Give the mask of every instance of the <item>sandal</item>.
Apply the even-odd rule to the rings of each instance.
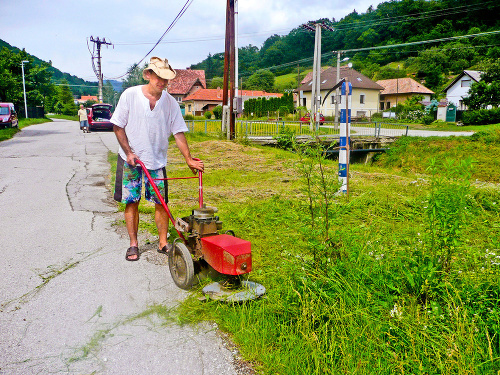
[[[172,248],[172,244],[168,244],[166,245],[162,248],[161,249],[157,249],[158,253],[159,253],[163,254],[168,255],[168,254],[171,250]]]
[[[136,246],[132,246],[128,248],[126,252],[126,257],[124,258],[128,261],[135,261],[139,260],[140,255],[139,250],[140,249]],[[130,258],[135,255],[137,257],[135,258]]]

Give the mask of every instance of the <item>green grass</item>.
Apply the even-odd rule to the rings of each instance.
[[[0,129],[0,141],[4,141],[5,140],[10,139],[23,128],[31,125],[38,124],[51,121],[52,120],[48,118],[36,119],[32,119],[28,118],[30,119],[20,119],[18,128],[12,128]]]
[[[64,115],[52,114],[48,116],[49,118],[60,119],[74,121],[79,121],[78,116],[79,115]]]
[[[267,287],[266,298],[244,304],[228,305],[212,301],[200,302],[198,289],[177,309],[177,318],[182,324],[206,320],[214,321],[238,344],[243,355],[262,374],[496,374],[500,369],[500,200],[498,159],[500,144],[499,129],[494,129],[469,138],[421,139],[402,138],[383,156],[372,165],[351,165],[349,198],[341,196],[329,198],[329,232],[324,232],[324,203],[321,199],[317,165],[314,169],[312,189],[306,189],[299,167],[307,162],[294,153],[273,148],[259,147],[212,139],[189,139],[192,154],[205,160],[204,190],[206,203],[217,207],[225,229],[233,229],[238,236],[252,242],[253,270],[249,278]],[[441,160],[450,157],[458,161],[469,156],[477,160],[465,200],[464,223],[455,234],[457,240],[449,272],[441,271],[438,249],[432,246],[432,233],[427,212],[433,177],[425,170],[431,157]],[[189,213],[196,204],[196,187],[187,182],[175,181],[170,186],[170,207],[176,217]],[[185,175],[189,173],[178,151],[172,148],[169,153],[168,174]],[[338,163],[322,160],[323,171],[330,179],[336,180]],[[307,197],[312,192],[316,217],[312,222]],[[447,205],[446,196],[437,194],[434,203]],[[439,193],[448,192],[453,181],[445,182]]]

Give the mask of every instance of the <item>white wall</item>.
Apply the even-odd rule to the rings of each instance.
[[[446,97],[448,101],[454,103],[458,110],[464,110],[465,108],[461,103],[462,99],[468,96],[468,92],[471,86],[462,87],[462,82],[465,80],[470,80],[471,85],[475,81],[468,76],[469,75],[464,75],[447,90]]]

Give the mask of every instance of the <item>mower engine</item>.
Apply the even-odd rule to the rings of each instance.
[[[195,261],[203,259],[219,273],[234,276],[248,273],[252,270],[251,247],[251,242],[235,237],[231,230],[219,235],[219,232],[222,228],[222,222],[215,214],[218,209],[211,207],[198,208],[193,210],[191,215],[176,220],[175,226],[177,230],[188,234],[186,241]]]

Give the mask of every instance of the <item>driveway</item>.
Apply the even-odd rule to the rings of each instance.
[[[109,167],[107,160],[107,151],[117,152],[117,143],[112,132],[81,133],[77,122],[55,121],[25,128],[11,140],[0,142],[0,201],[1,223],[0,239],[2,256],[0,302],[0,374],[39,374],[58,373],[81,374],[181,374],[185,375],[236,374],[236,360],[212,324],[191,327],[169,324],[153,310],[155,306],[175,307],[188,294],[177,288],[171,279],[163,256],[156,253],[156,244],[152,244],[138,262],[127,262],[124,258],[129,239],[115,222],[123,217],[117,210],[107,186]]]

